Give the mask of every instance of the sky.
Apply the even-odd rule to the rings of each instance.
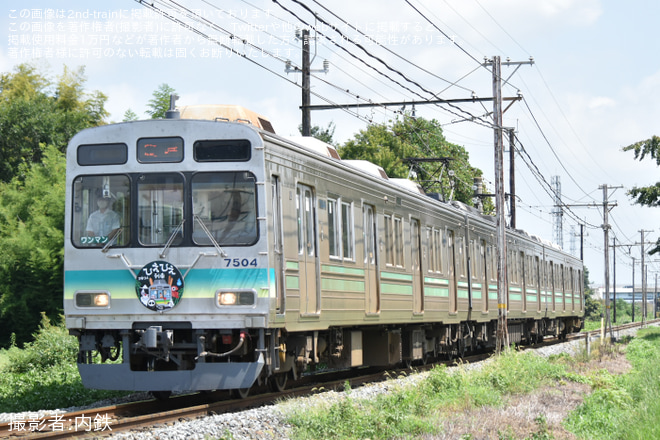
[[[177,90],[179,106],[202,104],[239,104],[269,118],[279,135],[297,135],[301,119],[301,78],[295,69],[301,65],[301,44],[296,29],[312,28],[312,104],[344,104],[422,101],[435,97],[443,99],[489,98],[493,96],[492,72],[484,62],[498,56],[515,64],[502,66],[503,97],[523,96],[504,112],[503,126],[514,128],[519,141],[516,162],[517,227],[549,241],[553,240],[553,198],[550,191],[553,176],[558,176],[563,204],[569,205],[563,216],[563,249],[580,254],[579,222],[584,224],[584,262],[595,285],[604,283],[603,185],[608,185],[610,236],[616,238],[616,272],[611,268],[610,281],[616,276],[617,285],[631,285],[633,276],[637,286],[641,280],[641,230],[647,242],[655,242],[660,234],[660,210],[633,205],[626,193],[631,187],[652,185],[658,180],[658,166],[651,160],[638,161],[622,148],[660,133],[660,39],[656,34],[660,3],[653,0],[545,0],[537,3],[526,0],[351,0],[296,0],[150,0],[157,12],[135,0],[9,0],[0,10],[0,72],[12,72],[19,63],[31,62],[54,79],[67,68],[85,67],[87,91],[102,91],[108,98],[109,121],[120,122],[129,108],[142,118],[154,91],[164,83]],[[494,189],[494,151],[490,101],[441,105],[413,105],[312,111],[312,124],[325,128],[334,123],[336,142],[343,143],[372,123],[386,123],[401,116],[403,110],[441,123],[446,140],[466,147],[472,165],[483,170],[488,192]],[[656,273],[660,273],[660,256],[646,256],[649,292],[653,290]],[[325,59],[330,64],[327,73],[322,72]],[[508,158],[504,178],[508,183]],[[284,71],[288,60],[293,71]]]

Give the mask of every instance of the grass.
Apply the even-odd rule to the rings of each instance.
[[[591,359],[598,361],[625,355],[633,370],[624,374],[612,374],[604,369],[589,370],[584,368],[589,359],[584,352],[575,358],[564,354],[546,359],[530,353],[509,350],[477,370],[468,371],[460,367],[451,371],[445,367],[435,367],[426,378],[413,388],[402,388],[374,399],[354,399],[349,392],[334,403],[321,399],[313,407],[292,405],[286,409],[288,423],[292,426],[294,439],[409,439],[439,435],[443,430],[443,420],[457,420],[457,415],[482,408],[504,408],[514,395],[524,396],[540,388],[552,389],[558,384],[573,382],[587,385],[592,390],[580,405],[564,419],[563,427],[582,439],[643,439],[660,438],[660,425],[654,422],[660,418],[660,375],[656,372],[660,361],[660,328],[640,330],[636,338],[624,338],[625,345],[593,344]],[[531,440],[552,439],[554,435],[542,413],[535,420],[536,427],[522,436],[510,426],[497,434],[500,440],[526,438]],[[460,439],[473,439],[473,433],[465,433]]]
[[[593,439],[643,439],[660,438],[660,425],[654,422],[660,418],[660,377],[657,372],[657,366],[660,362],[660,329],[656,328],[642,329],[626,347],[626,356],[633,368],[629,373],[615,377],[602,371],[592,383],[593,393],[588,396],[585,401],[565,422],[565,426],[582,438]]]
[[[287,420],[294,428],[294,436],[298,439],[371,439],[414,438],[441,433],[442,418],[451,418],[452,414],[483,406],[503,406],[508,395],[526,393],[545,385],[550,385],[558,380],[573,380],[580,377],[570,372],[570,363],[562,356],[549,361],[532,353],[526,353],[510,350],[478,370],[469,372],[462,368],[451,371],[442,365],[430,371],[428,378],[415,387],[402,388],[392,393],[381,395],[374,399],[353,399],[349,393],[337,403],[329,404],[322,402],[316,407],[291,408]],[[549,438],[545,421],[541,416],[538,420],[538,431],[531,438]]]
[[[42,409],[52,409],[89,404],[102,399],[127,394],[123,392],[117,392],[85,389],[82,384],[76,367],[77,345],[76,337],[69,336],[63,324],[54,325],[44,316],[39,330],[34,336],[34,340],[21,349],[14,345],[8,349],[0,352],[0,412],[13,412],[34,411]]]

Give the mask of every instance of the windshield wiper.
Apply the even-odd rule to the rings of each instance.
[[[159,255],[160,258],[165,258],[166,253],[169,248],[174,240],[175,237],[181,230],[185,221],[185,217],[178,226],[174,229],[169,238],[163,249],[161,251]]]
[[[109,249],[118,239],[121,234],[123,234],[124,228],[125,227],[121,227],[117,229],[115,233],[105,245],[101,250],[101,252],[106,253],[107,253]]]
[[[214,246],[218,252],[223,258],[227,256],[226,252],[221,248],[219,244],[213,236],[212,234],[204,223],[202,219],[197,215],[194,215],[194,219],[199,223],[202,229],[211,241]]]

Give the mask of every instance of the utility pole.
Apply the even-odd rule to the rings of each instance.
[[[310,73],[310,66],[309,33],[309,29],[303,29],[302,32],[302,136],[311,136],[311,112],[309,106],[311,102]]]
[[[515,179],[515,132],[513,128],[508,128],[509,136],[509,196],[510,218],[510,225],[511,229],[516,229],[516,202]]]
[[[507,317],[508,307],[508,292],[506,254],[506,235],[505,196],[503,162],[503,114],[506,110],[502,110],[502,86],[501,65],[513,65],[517,66],[510,76],[514,74],[522,64],[533,64],[533,58],[525,62],[512,62],[508,60],[503,64],[499,56],[494,56],[492,60],[486,60],[484,66],[492,65],[493,113],[494,136],[495,182],[495,200],[496,214],[497,248],[498,257],[497,261],[498,313],[498,322],[496,336],[496,353],[500,352],[502,347],[509,347],[509,341]],[[516,197],[512,192],[511,197]],[[508,82],[508,78],[503,81]]]
[[[634,324],[635,320],[635,257],[632,257],[632,321]]]
[[[651,232],[653,231],[640,230],[641,234],[641,260],[642,282],[642,327],[646,321],[647,298],[646,293],[647,280],[646,276],[645,255],[645,232]]]
[[[558,245],[563,249],[563,213],[561,197],[561,185],[560,176],[551,176],[551,184],[553,188],[555,201],[555,205],[552,211],[553,215],[553,242]]]
[[[603,223],[602,227],[604,231],[604,251],[605,273],[606,313],[605,324],[606,332],[609,328],[610,336],[610,340],[614,341],[610,312],[610,295],[609,288],[610,290],[609,269],[609,233],[610,227],[608,217],[610,206],[616,206],[616,202],[612,204],[609,201],[609,189],[613,189],[622,188],[622,186],[614,187],[609,187],[605,183],[598,188],[603,190]]]
[[[506,238],[505,207],[503,167],[502,105],[501,84],[501,61],[499,56],[494,56],[492,63],[493,91],[494,147],[495,171],[495,196],[496,214],[497,246],[498,258],[497,263],[498,313],[498,322],[496,336],[496,352],[499,353],[503,347],[509,347],[507,315],[507,291]]]
[[[328,60],[324,60],[322,69],[313,70],[311,67],[312,60],[310,58],[310,40],[317,38],[315,37],[310,37],[310,33],[309,29],[304,29],[300,30],[296,30],[296,39],[301,40],[302,44],[302,68],[293,67],[291,62],[287,61],[285,68],[285,73],[296,72],[302,73],[302,103],[301,107],[302,115],[302,136],[311,136],[311,89],[310,80],[312,72],[318,72],[327,73],[329,70],[329,64]]]
[[[612,237],[613,259],[613,312],[613,323],[616,323],[616,237]]]

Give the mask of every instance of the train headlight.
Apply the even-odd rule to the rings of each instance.
[[[219,305],[235,305],[237,300],[237,296],[235,293],[231,292],[224,292],[219,295]]]
[[[77,292],[75,296],[75,303],[77,307],[82,307],[86,308],[88,307],[109,308],[110,304],[110,297],[109,293],[105,292]]]
[[[255,305],[256,299],[256,295],[255,291],[233,291],[229,292],[216,292],[217,306],[251,306]]]

